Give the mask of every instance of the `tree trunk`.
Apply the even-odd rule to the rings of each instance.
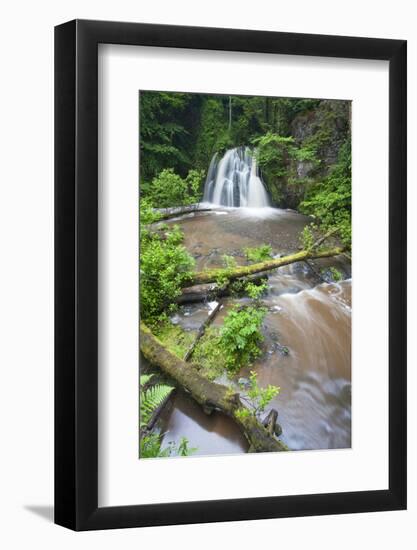
[[[329,249],[318,251],[313,249],[305,250],[276,259],[272,259],[246,266],[241,266],[231,269],[227,269],[221,268],[203,271],[194,273],[191,279],[187,281],[187,285],[197,285],[215,282],[220,277],[225,277],[230,281],[258,273],[278,268],[295,262],[329,257],[335,256],[343,253],[345,249],[341,247],[335,247]]]
[[[273,452],[289,450],[286,445],[271,435],[257,418],[242,403],[238,394],[225,386],[209,381],[198,373],[196,368],[171,353],[151,332],[145,324],[140,322],[140,350],[149,362],[159,368],[179,383],[203,408],[207,413],[217,409],[232,418],[245,436],[253,452]],[[246,409],[247,413],[242,414]]]
[[[176,298],[176,303],[180,305],[188,303],[207,301],[215,301],[219,298],[225,297],[231,295],[231,289],[229,285],[225,287],[221,287],[215,283],[208,283],[206,284],[196,285],[189,287],[182,288],[182,294]],[[261,284],[266,279],[267,275],[261,273],[255,275],[242,278],[242,281],[248,282],[252,282],[255,284]]]
[[[159,218],[158,221],[160,221],[190,213],[211,211],[213,208],[205,207],[201,207],[199,203],[190,205],[184,206],[154,209],[155,213],[159,214]]]

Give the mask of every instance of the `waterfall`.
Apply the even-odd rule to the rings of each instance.
[[[249,147],[237,147],[239,148],[229,149],[219,161],[217,152],[213,157],[210,164],[206,180],[204,191],[204,201],[219,205],[231,207],[266,207],[270,205],[268,194],[260,175],[256,160],[253,153]]]

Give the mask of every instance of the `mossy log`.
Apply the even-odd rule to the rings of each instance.
[[[154,209],[154,212],[159,215],[158,221],[166,220],[175,217],[191,213],[200,212],[205,212],[213,210],[209,207],[202,207],[199,203],[195,204],[184,206],[164,208]]]
[[[172,353],[156,338],[145,324],[140,322],[140,349],[146,359],[152,364],[159,367],[162,371],[174,379],[201,405],[206,412],[217,410],[232,418],[245,436],[252,452],[275,452],[288,450],[287,446],[272,435],[241,401],[238,393],[235,393],[225,386],[208,380],[200,374],[192,363],[187,363]]]
[[[334,247],[323,250],[303,250],[299,252],[278,258],[269,260],[245,266],[241,266],[231,269],[218,268],[194,273],[191,279],[187,281],[187,286],[190,286],[215,282],[220,278],[226,278],[230,281],[258,273],[278,268],[293,263],[310,259],[316,259],[330,257],[344,253],[344,248],[340,247]]]

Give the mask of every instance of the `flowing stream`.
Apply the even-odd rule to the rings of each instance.
[[[284,430],[281,439],[293,450],[340,448],[349,448],[351,443],[351,273],[349,261],[341,257],[292,264],[268,273],[269,291],[265,298],[268,308],[263,327],[262,355],[251,368],[255,367],[261,387],[270,384],[280,386],[281,392],[269,405],[279,411],[278,420]],[[245,262],[243,248],[271,244],[274,255],[285,254],[298,248],[298,237],[301,229],[312,220],[298,213],[274,208],[220,208],[208,212],[196,212],[168,222],[179,224],[184,232],[184,244],[196,260],[196,270],[222,266],[222,254],[232,255],[239,265]],[[164,434],[164,445],[185,435],[193,447],[198,447],[197,454],[235,454],[247,451],[247,443],[233,422],[219,414],[205,415],[197,404],[185,394],[178,392],[160,417],[160,428]],[[208,303],[183,305],[172,319],[186,330],[197,331],[213,304]],[[221,326],[224,317],[232,305],[246,300],[227,298],[213,325]],[[331,265],[342,273],[343,280],[337,283],[325,283]],[[250,369],[245,369],[237,374],[231,382],[221,378],[220,383],[235,384],[240,377],[248,378]],[[288,348],[289,355],[282,354],[283,348]]]

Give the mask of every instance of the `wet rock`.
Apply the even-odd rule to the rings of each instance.
[[[250,379],[242,377],[238,379],[238,384],[245,389],[249,389],[251,385]]]
[[[284,346],[277,342],[275,345],[276,348],[279,353],[284,356],[288,356],[290,352],[288,348],[289,347]]]
[[[277,437],[281,436],[283,431],[281,425],[277,422],[275,425],[274,432]]]
[[[348,384],[345,384],[341,390],[340,395],[340,399],[341,399],[343,403],[350,403],[351,401],[351,384],[347,383]]]

